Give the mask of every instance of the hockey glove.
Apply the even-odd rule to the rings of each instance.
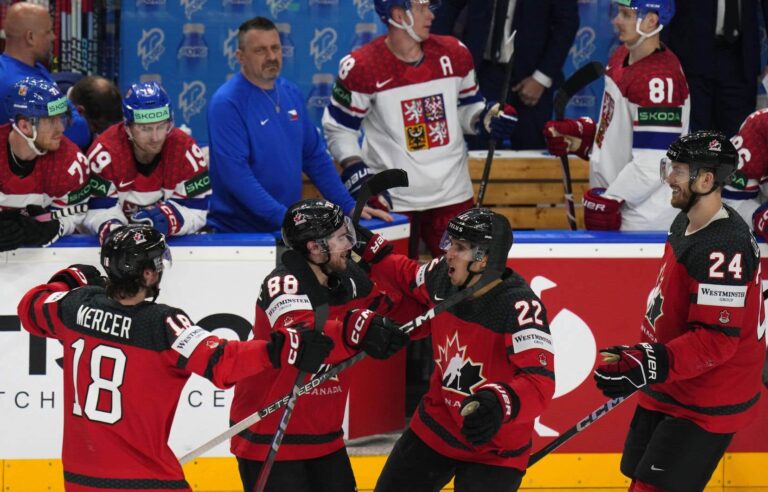
[[[468,441],[477,446],[487,443],[496,435],[502,424],[511,421],[517,414],[519,410],[519,399],[512,389],[504,384],[490,383],[480,387],[475,393],[467,397],[462,401],[461,408],[464,418],[461,431]],[[472,411],[464,409],[473,401],[476,409]]]
[[[307,328],[296,329],[287,327],[289,342],[287,348],[285,343],[286,335],[278,331],[273,331],[270,335],[270,340],[267,344],[267,350],[271,364],[276,368],[281,368],[281,360],[286,360],[288,364],[293,366],[301,371],[309,373],[316,373],[333,348],[334,344],[332,339],[318,331]]]
[[[768,201],[756,209],[752,216],[753,226],[754,232],[756,236],[761,237],[768,243]]]
[[[503,111],[499,103],[492,101],[488,101],[485,107],[479,114],[479,123],[482,125],[478,133],[487,135],[499,141],[510,138],[516,127],[518,120],[517,113],[514,107],[508,104],[504,104]]]
[[[385,359],[390,357],[402,348],[406,346],[409,340],[409,336],[400,330],[398,325],[388,318],[376,314],[369,310],[352,309],[346,315],[344,321],[344,339],[347,345],[354,349],[360,349],[370,356],[377,359]]]
[[[341,175],[341,179],[351,196],[356,199],[364,181],[371,175],[369,168],[364,162],[359,161],[347,166],[343,171]],[[388,211],[392,209],[392,202],[390,194],[386,190],[381,193],[370,197],[367,201],[367,205],[373,208]]]
[[[49,211],[40,206],[34,205],[28,205],[25,210],[20,216],[21,224],[24,231],[24,245],[29,246],[47,246],[54,242],[62,235],[61,224],[58,219],[37,220],[45,216],[50,217]]]
[[[6,210],[0,211],[0,252],[15,250],[24,244],[24,232],[19,215],[21,212],[17,209]]]
[[[370,265],[377,263],[387,255],[392,252],[394,246],[381,236],[360,225],[358,223],[355,228],[358,239],[358,241],[352,250],[361,257],[364,262]]]
[[[106,285],[105,279],[97,268],[91,265],[79,264],[74,264],[65,269],[60,270],[52,276],[48,283],[60,282],[66,284],[70,290],[87,285],[103,287]]]
[[[184,218],[175,204],[170,201],[160,202],[155,205],[144,208],[134,213],[132,220],[135,222],[148,224],[167,236],[172,236],[178,234],[184,223]]]
[[[592,119],[587,117],[582,117],[577,119],[551,120],[544,124],[543,132],[549,152],[554,155],[561,156],[565,156],[570,153],[575,154],[585,160],[589,160],[589,156],[594,139],[596,126]]]
[[[622,220],[621,211],[623,200],[618,200],[604,196],[606,188],[591,188],[584,194],[583,201],[586,230],[595,230],[616,231],[620,229]]]
[[[123,225],[120,221],[115,219],[111,219],[101,224],[99,228],[98,236],[99,240],[99,244],[103,245],[107,238],[113,230]]]
[[[609,398],[624,397],[649,384],[663,383],[668,378],[669,364],[669,359],[667,350],[663,344],[640,343],[632,347],[624,345],[610,347],[600,351],[604,358],[604,362],[598,365],[594,373],[594,378],[599,389]]]

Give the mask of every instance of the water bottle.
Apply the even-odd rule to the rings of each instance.
[[[375,23],[357,23],[355,27],[355,35],[353,39],[351,47],[349,51],[352,52],[358,49],[368,43],[376,36],[377,26]]]
[[[182,81],[189,81],[195,79],[203,79],[208,76],[207,69],[208,47],[204,37],[205,25],[197,23],[183,24],[183,37],[177,52],[177,60],[178,72]]]
[[[162,78],[161,74],[153,73],[146,73],[140,75],[139,80],[141,82],[157,82],[158,85],[162,86]]]
[[[322,117],[324,110],[330,102],[332,90],[332,86],[334,82],[334,75],[330,73],[318,73],[312,76],[312,88],[307,100],[307,106],[310,117],[316,126],[320,126]]]
[[[139,12],[150,12],[155,13],[165,9],[166,7],[166,0],[136,0],[136,10]]]
[[[291,25],[288,23],[276,23],[275,25],[279,34],[281,44],[282,48],[282,54],[284,61],[286,58],[291,59],[295,58],[294,57],[295,51],[295,46],[293,40],[291,36]]]
[[[309,4],[310,8],[315,7],[320,7],[321,9],[324,7],[337,7],[339,4],[339,0],[309,0]]]

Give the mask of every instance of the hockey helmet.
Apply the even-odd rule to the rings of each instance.
[[[401,8],[406,11],[411,10],[411,4],[428,4],[432,11],[440,5],[440,0],[374,0],[374,5],[376,13],[385,24],[388,24],[391,17],[391,9],[397,7]]]
[[[350,250],[356,241],[354,229],[349,218],[345,216],[339,206],[323,199],[304,199],[289,207],[284,217],[281,230],[283,241],[290,248],[304,253],[308,252],[306,247],[307,241],[317,241],[327,252],[336,251],[340,248],[344,250]],[[330,239],[335,232],[346,224],[345,240],[338,244],[331,244]]]
[[[667,152],[667,158],[662,160],[661,173],[663,182],[672,171],[673,161],[688,164],[689,168],[689,175],[691,182],[697,178],[699,169],[705,169],[713,171],[715,178],[715,187],[725,185],[739,163],[739,155],[733,144],[724,134],[714,131],[698,131],[680,137],[671,144]]]
[[[653,12],[657,14],[659,18],[659,26],[667,26],[673,17],[675,12],[674,0],[612,0],[612,7],[616,5],[628,7],[638,12],[638,18],[642,18],[649,12]]]
[[[124,120],[126,124],[136,123],[141,124],[155,123],[168,120],[173,122],[173,113],[167,92],[155,81],[132,84],[123,98],[123,110]]]
[[[145,268],[153,268],[159,273],[171,265],[171,253],[167,246],[164,235],[147,224],[134,224],[119,227],[112,231],[104,242],[101,251],[101,263],[110,280],[117,281],[140,278]]]
[[[486,208],[477,207],[467,210],[450,220],[440,244],[441,248],[445,250],[452,244],[452,240],[460,240],[468,242],[473,246],[470,261],[480,261],[487,254],[489,258],[489,265],[493,262],[497,263],[497,267],[503,268],[509,251],[513,242],[513,235],[509,222],[505,217]]]
[[[49,117],[66,114],[68,110],[68,103],[66,98],[55,84],[40,78],[26,77],[15,83],[5,99],[5,106],[11,122],[15,121],[17,116],[33,119],[43,117]]]

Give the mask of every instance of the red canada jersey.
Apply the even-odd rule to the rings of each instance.
[[[202,198],[210,193],[210,182],[206,160],[202,151],[191,137],[176,127],[169,134],[156,161],[151,164],[151,170],[146,174],[140,173],[135,162],[132,146],[126,132],[124,123],[119,123],[110,127],[93,142],[88,152],[88,158],[92,173],[91,190],[94,196],[101,197],[117,198],[121,205],[125,214],[129,216],[139,208],[149,206],[168,199],[185,200],[191,198]]]
[[[277,461],[309,459],[327,455],[344,447],[342,425],[349,388],[348,374],[342,372],[298,399],[279,452],[276,456]],[[370,309],[401,322],[407,321],[419,314],[417,304],[408,302],[398,304],[398,299],[376,287],[356,264],[350,262],[346,272],[333,274],[328,282],[334,285],[329,291],[329,315],[323,331],[334,340],[334,348],[326,362],[334,365],[354,355],[358,352],[346,345],[343,324],[346,313],[353,308]],[[256,307],[254,338],[267,341],[272,330],[284,331],[289,327],[314,327],[314,314],[310,301],[298,280],[283,266],[279,266],[263,281]],[[298,369],[284,364],[282,368],[268,370],[237,383],[230,413],[232,425],[290,393],[298,375]],[[231,439],[231,452],[237,456],[248,459],[263,461],[280,420],[281,412],[275,412]],[[304,383],[313,376],[308,375]]]
[[[669,353],[670,367],[668,379],[664,383],[644,387],[638,403],[643,407],[688,419],[710,432],[719,433],[732,433],[742,428],[756,416],[761,389],[761,373],[765,356],[765,347],[762,306],[763,302],[758,247],[748,227],[732,208],[725,206],[716,218],[705,227],[691,234],[685,234],[689,221],[685,213],[678,214],[671,228],[656,285],[649,295],[647,311],[642,324],[642,341],[665,344]]]
[[[525,470],[530,453],[534,420],[545,410],[555,391],[554,348],[544,305],[520,275],[507,269],[502,282],[480,297],[466,300],[435,316],[428,330],[422,330],[417,336],[431,334],[435,367],[430,380],[430,385],[411,421],[411,429],[430,447],[444,456],[463,461],[476,462]],[[433,306],[459,291],[450,282],[444,256],[424,265],[400,255],[391,254],[372,267],[372,277],[384,285],[397,285],[401,291],[426,306]],[[490,383],[505,385],[517,396],[520,406],[517,416],[503,425],[489,443],[476,447],[469,443],[461,432],[463,420],[459,411],[463,399]]]
[[[0,125],[0,188],[0,209],[23,208],[29,205],[36,205],[46,208],[50,206],[62,208],[72,205],[86,202],[89,196],[88,186],[89,178],[89,170],[86,159],[77,146],[66,137],[62,137],[60,147],[55,151],[50,151],[43,155],[36,157],[33,170],[23,178],[13,173],[10,166],[9,144],[8,140],[12,128],[10,124]]]
[[[88,286],[66,292],[64,283],[39,285],[27,293],[19,304],[18,313],[24,328],[32,334],[59,339],[64,349],[64,429],[62,458],[67,492],[85,492],[103,488],[147,491],[190,490],[177,459],[167,443],[179,397],[188,378],[195,373],[207,378],[220,387],[229,387],[239,378],[271,367],[264,341],[233,342],[220,339],[192,323],[183,311],[166,305],[145,302],[132,306],[125,306],[107,297],[104,288]]]

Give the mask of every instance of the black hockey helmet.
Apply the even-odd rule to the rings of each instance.
[[[697,178],[699,169],[711,170],[715,177],[715,188],[724,186],[738,165],[739,159],[738,153],[731,141],[722,133],[714,131],[698,131],[680,137],[671,144],[667,152],[667,159],[662,160],[662,181],[668,176],[672,161],[688,164],[691,182]]]
[[[444,250],[450,243],[450,239],[463,240],[476,247],[471,261],[480,261],[487,253],[489,265],[494,264],[501,269],[506,263],[506,259],[513,242],[513,236],[510,224],[507,218],[486,208],[471,208],[458,215],[449,221],[446,231],[441,242],[441,246]]]
[[[104,242],[101,251],[101,263],[111,281],[121,281],[141,277],[143,270],[148,267],[162,273],[166,262],[169,266],[171,260],[170,251],[167,246],[164,235],[147,224],[135,224],[119,227],[112,231]]]
[[[284,217],[281,230],[283,241],[289,248],[306,253],[306,243],[311,240],[322,242],[347,222],[341,208],[337,205],[322,199],[306,199],[298,202],[289,207]]]

